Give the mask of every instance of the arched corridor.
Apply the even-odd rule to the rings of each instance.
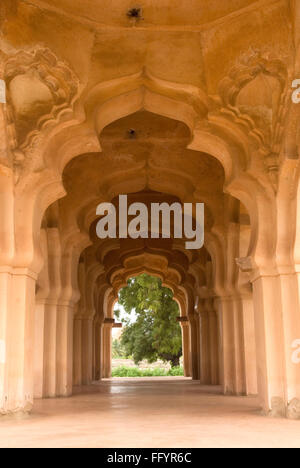
[[[152,0],[144,0],[143,19],[132,19],[127,13],[132,6],[128,0],[116,1],[116,8],[104,7],[91,18],[89,1],[85,1],[61,2],[17,0],[15,8],[6,0],[0,16],[0,77],[6,88],[5,102],[0,103],[0,357],[0,414],[44,411],[59,409],[58,397],[69,397],[72,419],[76,405],[84,404],[84,393],[99,395],[99,400],[118,405],[117,394],[128,396],[129,412],[134,419],[134,407],[129,397],[133,391],[138,406],[150,385],[157,396],[170,393],[181,421],[180,405],[192,396],[187,410],[193,427],[193,413],[207,414],[212,438],[216,404],[224,418],[243,413],[259,427],[258,414],[300,420],[300,298],[299,147],[300,105],[292,101],[292,81],[299,76],[299,6],[289,0],[222,2],[222,9],[191,1],[189,16],[178,1],[176,9],[166,0],[160,12]],[[181,312],[177,319],[182,328],[185,376],[193,380],[136,385],[102,382],[111,377],[111,331],[115,324],[113,312],[120,290],[130,278],[145,273],[155,276],[171,289]],[[102,239],[97,236],[98,205],[111,202],[116,209],[118,233],[124,220],[118,203],[120,195],[128,195],[128,204],[144,203],[149,209],[154,203],[180,204],[205,203],[205,247],[195,250],[186,248],[187,236],[173,236],[156,238],[131,238],[124,236]],[[55,405],[39,400],[54,397]],[[282,427],[295,428],[287,420]],[[154,399],[148,408],[155,413]]]

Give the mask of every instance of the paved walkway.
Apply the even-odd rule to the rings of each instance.
[[[218,387],[202,387],[196,382],[181,378],[151,379],[115,379],[85,388],[83,394],[75,394],[72,398],[36,401],[33,413],[29,416],[16,419],[4,417],[0,418],[0,447],[165,447],[300,447],[300,422],[262,417],[259,412],[257,398],[223,397]]]

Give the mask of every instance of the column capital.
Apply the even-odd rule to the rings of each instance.
[[[88,321],[92,322],[93,321],[93,317],[81,315],[78,315],[74,317],[74,320]]]
[[[292,276],[296,274],[296,269],[291,266],[281,266],[283,267],[266,268],[256,269],[252,274],[250,278],[250,280],[252,284],[254,283],[258,280],[264,278],[274,278],[282,276]]]
[[[119,322],[115,322],[113,325],[113,328],[123,328],[123,324]]]
[[[249,282],[253,283],[262,277],[275,277],[283,275],[293,275],[297,271],[297,267],[293,264],[287,265],[283,265],[269,264],[265,263],[265,266],[261,266],[257,265],[252,256],[247,256],[249,257],[235,258],[236,263],[240,269],[244,273],[249,273]]]
[[[106,328],[113,328],[115,324],[115,320],[112,318],[105,318],[103,322],[103,326]]]
[[[15,268],[13,268],[11,272],[13,276],[25,276],[32,279],[36,281],[38,277],[38,273],[28,268],[24,267],[25,268],[19,267]]]
[[[182,327],[187,327],[189,324],[189,318],[186,316],[179,316],[181,317],[177,317],[176,320]]]

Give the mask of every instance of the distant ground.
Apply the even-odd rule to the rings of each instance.
[[[112,362],[112,369],[114,369],[122,366],[129,367],[138,367],[141,369],[158,369],[156,368],[168,370],[171,368],[170,364],[166,363],[162,361],[158,361],[155,363],[150,364],[146,361],[142,361],[139,365],[136,365],[133,360],[127,359],[113,359]]]

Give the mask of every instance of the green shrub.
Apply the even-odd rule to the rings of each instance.
[[[169,370],[168,373],[169,376],[184,376],[184,369],[180,366],[176,366],[178,367],[174,367]]]
[[[182,367],[176,367],[169,370],[169,371],[164,369],[158,368],[151,369],[151,368],[146,369],[142,369],[135,367],[131,367],[121,366],[112,370],[112,377],[156,377],[179,376],[183,376],[184,372]]]

